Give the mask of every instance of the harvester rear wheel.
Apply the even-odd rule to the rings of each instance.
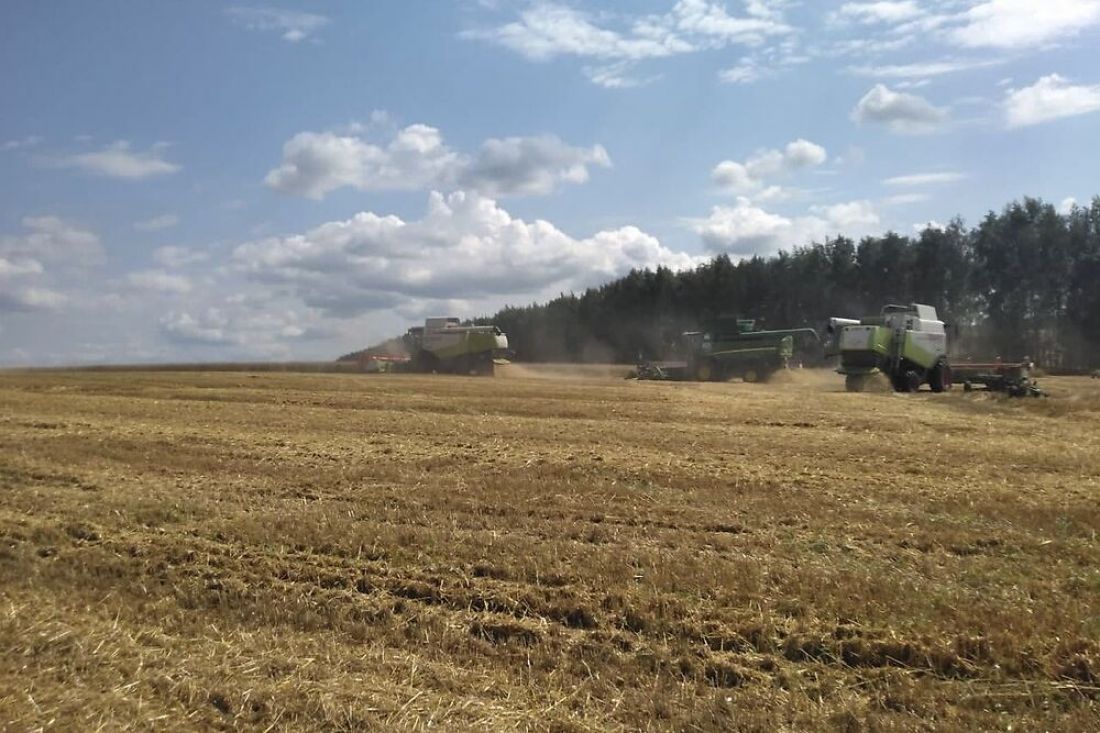
[[[946,362],[941,360],[934,367],[929,376],[929,383],[933,392],[940,393],[950,389],[951,385],[951,379],[950,368]]]
[[[864,375],[856,374],[846,375],[845,383],[845,387],[848,392],[863,392],[866,384],[866,378]]]
[[[695,372],[695,378],[699,381],[710,381],[714,379],[716,371],[713,363],[709,360],[705,360],[698,363]]]
[[[478,356],[477,361],[476,374],[484,376],[494,376],[495,372],[495,364],[491,352],[484,352]]]
[[[754,383],[758,381],[763,381],[757,371],[753,368],[749,368],[743,373],[742,378],[744,382],[749,383]]]

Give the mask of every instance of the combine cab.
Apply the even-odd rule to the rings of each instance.
[[[463,326],[458,318],[427,318],[424,326],[410,328],[403,338],[405,346],[410,356],[409,369],[414,372],[492,375],[496,364],[503,363],[508,349],[508,337],[495,326]]]
[[[839,356],[840,364],[837,371],[845,375],[847,391],[862,392],[871,376],[881,373],[887,377],[895,390],[901,392],[917,391],[926,382],[935,393],[950,389],[952,374],[947,359],[946,333],[943,322],[939,320],[935,308],[927,305],[912,304],[907,306],[891,305],[884,307],[880,315],[857,320],[834,318],[829,321],[826,356]]]

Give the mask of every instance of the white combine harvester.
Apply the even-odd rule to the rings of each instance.
[[[493,375],[495,365],[507,364],[508,346],[507,336],[497,326],[463,326],[458,318],[451,317],[427,318],[424,326],[411,327],[403,338],[410,357],[410,371],[430,373],[439,372],[465,374]]]
[[[933,306],[918,304],[885,306],[880,315],[858,319],[831,318],[828,327],[829,338],[826,356],[840,356],[838,372],[846,376],[846,388],[850,391],[862,391],[871,376],[882,372],[897,392],[915,392],[926,382],[935,393],[950,388],[952,379],[951,368],[947,359],[946,329]]]

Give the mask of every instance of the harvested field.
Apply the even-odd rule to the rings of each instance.
[[[1086,378],[1047,379],[1051,399],[1013,401],[986,394],[846,394],[837,375],[803,371],[770,385],[641,383],[537,368],[505,379],[264,373],[25,372],[0,373],[0,718],[10,729],[505,730],[1098,730],[1100,716],[1100,382]]]

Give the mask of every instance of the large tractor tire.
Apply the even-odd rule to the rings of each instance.
[[[891,381],[895,391],[901,393],[909,393],[919,391],[920,387],[924,380],[920,374],[914,370],[908,370],[892,377]]]
[[[469,374],[479,376],[492,376],[494,372],[494,365],[490,353],[486,352],[480,354],[472,355],[472,367]]]
[[[420,350],[415,356],[412,363],[413,365],[412,371],[419,373],[435,373],[443,371],[443,366],[438,358],[431,352],[424,350]]]
[[[699,362],[696,366],[695,373],[695,377],[697,381],[718,381],[718,377],[719,369],[712,359],[706,359]]]
[[[908,392],[918,392],[924,380],[919,372],[912,370],[908,370],[905,375],[906,387]]]

